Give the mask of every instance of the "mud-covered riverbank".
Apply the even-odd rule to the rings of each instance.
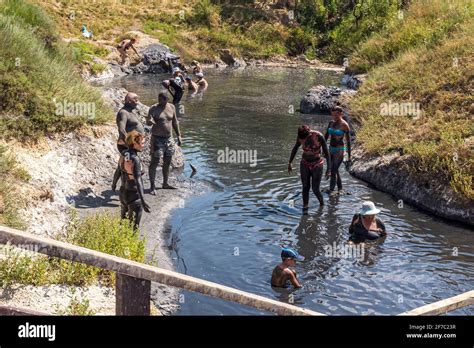
[[[111,124],[91,128],[53,138],[46,138],[34,147],[26,147],[16,144],[16,156],[21,166],[27,170],[31,178],[27,184],[21,188],[22,196],[28,197],[25,208],[20,212],[27,225],[26,231],[35,234],[55,238],[63,234],[71,216],[71,209],[75,210],[80,218],[101,212],[107,212],[118,215],[120,207],[117,192],[113,192],[110,187],[118,156],[115,143],[117,134],[116,125]],[[115,311],[115,289],[97,285],[86,287],[73,287],[59,284],[35,287],[20,285],[3,288],[0,292],[0,304],[31,309],[53,314],[67,306],[73,298],[88,300],[90,309],[97,314],[113,315]],[[149,214],[144,214],[141,232],[146,239],[147,258],[155,260],[159,267],[167,269],[173,268],[169,253],[169,247],[166,232],[167,222],[171,211],[181,206],[188,195],[195,189],[187,179],[177,179],[184,165],[184,156],[179,148],[173,160],[173,169],[170,183],[179,186],[179,190],[158,190],[156,196],[147,195],[147,200],[153,211]],[[153,283],[152,290],[152,301],[156,307],[155,314],[170,314],[178,308],[178,290]],[[127,91],[122,88],[104,88],[103,95],[116,111],[123,105],[123,98]],[[143,118],[149,109],[146,105],[140,104],[136,112]],[[149,153],[147,145],[146,150],[140,155],[146,168],[149,161]],[[161,170],[157,174],[157,181],[161,181]],[[150,184],[145,180],[145,187]]]

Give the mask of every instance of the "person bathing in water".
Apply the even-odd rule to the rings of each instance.
[[[208,83],[206,79],[204,79],[204,74],[201,72],[197,73],[196,72],[197,80],[196,82],[200,89],[203,90],[207,89],[208,85]]]
[[[144,198],[143,180],[142,179],[143,172],[141,163],[137,153],[143,150],[145,139],[144,135],[135,130],[133,130],[127,134],[125,142],[126,141],[127,150],[122,151],[122,159],[120,164],[121,176],[120,198],[121,208],[121,218],[123,219],[127,218],[134,223],[134,228],[138,228],[139,226],[143,210],[148,213],[150,212],[150,208]]]
[[[119,51],[121,59],[121,65],[124,65],[128,56],[127,50],[131,49],[135,52],[138,57],[141,58],[140,54],[138,52],[134,46],[134,45],[137,41],[137,38],[133,38],[129,40],[126,39],[121,41],[121,43],[117,46],[117,50]]]
[[[319,200],[320,206],[324,206],[323,197],[320,191],[320,183],[322,178],[324,161],[321,152],[323,152],[327,162],[326,179],[331,175],[331,161],[325,139],[321,133],[315,130],[311,130],[309,126],[305,125],[299,127],[296,142],[292,149],[288,165],[288,173],[291,174],[293,169],[292,162],[300,146],[303,147],[302,159],[300,165],[300,172],[303,190],[303,213],[308,213],[309,193],[311,187],[318,200]]]
[[[359,243],[364,242],[367,240],[376,240],[387,235],[385,226],[383,222],[375,216],[381,211],[376,208],[374,203],[370,201],[366,201],[362,203],[362,207],[359,214],[355,214],[352,220],[351,224],[349,228],[350,238],[349,240],[354,243]]]
[[[198,91],[199,86],[194,82],[190,76],[187,76],[185,79],[186,84],[188,91],[193,92],[193,93]]]
[[[138,106],[139,100],[138,96],[134,93],[128,93],[125,97],[124,106],[118,112],[116,117],[116,121],[118,132],[117,148],[120,154],[121,153],[128,148],[125,142],[126,134],[134,130],[143,135],[145,134],[145,129],[138,116],[133,112],[136,108]],[[112,185],[112,191],[116,190],[117,183],[121,176],[120,164],[121,158],[114,174]]]
[[[174,189],[176,188],[168,184],[169,174],[172,157],[175,151],[175,144],[172,135],[172,130],[174,130],[177,136],[177,142],[178,146],[182,145],[178,119],[177,119],[175,106],[169,103],[166,92],[160,92],[158,98],[158,103],[151,106],[148,114],[146,118],[146,124],[152,126],[151,131],[152,135],[150,152],[151,156],[151,162],[149,167],[150,191],[151,195],[156,195],[155,186],[156,170],[162,153],[163,156],[163,165],[162,169],[163,177],[162,189]]]
[[[329,147],[331,162],[331,169],[330,192],[333,192],[337,182],[338,191],[342,191],[342,183],[339,169],[344,159],[346,149],[348,153],[348,165],[350,165],[351,159],[351,151],[350,128],[347,122],[343,118],[343,109],[339,106],[334,106],[331,111],[332,120],[328,126],[324,137],[326,142],[330,136]],[[344,144],[344,138],[346,139],[347,147]]]
[[[275,267],[272,273],[271,284],[274,287],[287,287],[290,282],[294,287],[298,288],[302,287],[297,278],[296,271],[290,267],[295,267],[297,259],[299,262],[305,259],[301,256],[293,249],[289,248],[284,248],[281,253],[282,263],[281,263]]]

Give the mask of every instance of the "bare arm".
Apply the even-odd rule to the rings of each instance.
[[[151,126],[155,124],[152,114],[152,112],[154,108],[155,107],[150,107],[147,115],[145,118],[146,120],[146,125]]]
[[[295,272],[288,270],[287,273],[289,277],[289,279],[292,285],[297,288],[301,288],[302,287],[297,278]]]
[[[347,144],[348,160],[351,161],[351,142],[350,133],[350,129],[348,126],[348,129],[345,135],[346,137]]]
[[[326,175],[330,175],[331,169],[331,157],[329,153],[327,144],[325,139],[326,138],[321,135],[319,135],[319,141],[320,141],[323,152],[326,159],[327,167]]]
[[[118,128],[119,134],[119,140],[125,141],[126,135],[126,130],[127,118],[124,112],[120,111],[119,111],[116,118],[116,123]]]
[[[138,52],[134,46],[133,44],[130,46],[138,56],[140,56]]]
[[[176,115],[176,109],[173,105],[173,114],[172,125],[175,132],[177,136],[178,140],[178,146],[181,146],[181,136],[179,126],[179,122]]]
[[[290,155],[289,164],[291,164],[294,159],[299,148],[301,144],[300,143],[298,138],[297,138],[294,146],[293,147]]]
[[[132,158],[133,162],[133,174],[135,182],[137,186],[137,190],[143,207],[146,212],[150,212],[150,208],[148,204],[146,202],[144,198],[144,191],[143,186],[144,188],[141,172],[141,166],[139,161],[137,157],[135,156]]]
[[[293,169],[292,166],[292,162],[294,158],[295,157],[299,147],[301,145],[298,138],[297,137],[296,141],[295,145],[294,145],[290,155],[290,157],[288,165],[288,172],[290,175]]]

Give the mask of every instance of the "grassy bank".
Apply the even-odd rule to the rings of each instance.
[[[3,250],[4,255],[0,262],[0,286],[6,286],[14,284],[27,284],[37,286],[51,284],[60,284],[80,286],[85,286],[96,282],[108,286],[113,286],[115,279],[114,273],[109,271],[98,268],[54,258],[15,248],[10,247]],[[80,246],[140,262],[145,262],[145,242],[133,228],[128,220],[121,220],[110,215],[96,215],[80,221],[73,217],[68,227],[65,235],[58,238],[59,240]]]
[[[0,3],[0,34],[3,39],[0,48],[0,87],[2,91],[0,98],[0,133],[3,138],[14,138],[28,140],[35,140],[42,135],[73,130],[84,125],[104,122],[112,116],[109,108],[105,106],[98,91],[84,83],[74,67],[74,52],[60,40],[56,25],[39,7],[28,2],[19,0],[5,0]]]
[[[473,6],[466,1],[449,2],[434,0],[426,7],[426,1],[414,1],[407,10],[403,19],[385,31],[374,35],[360,46],[350,59],[350,69],[369,73],[368,79],[350,104],[354,116],[361,124],[358,134],[358,140],[367,153],[380,155],[395,151],[410,155],[405,167],[425,182],[432,180],[449,185],[459,194],[470,199],[474,199],[472,176],[474,171],[472,110],[473,101],[474,41]],[[412,105],[419,104],[421,116],[399,115],[394,108],[392,114],[383,114],[383,105],[407,103]]]
[[[28,174],[17,162],[13,154],[7,150],[5,146],[0,145],[0,224],[19,229],[24,228],[26,222],[21,219],[18,211],[25,203],[23,198],[19,195],[18,186],[27,182],[30,178]]]

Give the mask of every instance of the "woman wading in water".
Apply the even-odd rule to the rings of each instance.
[[[348,153],[348,164],[350,164],[351,158],[350,128],[347,122],[343,118],[343,111],[341,107],[337,106],[332,108],[331,115],[333,119],[329,124],[324,137],[326,142],[330,136],[329,148],[331,161],[331,170],[330,191],[333,192],[337,182],[338,191],[342,191],[342,184],[341,177],[339,173],[339,168],[343,161],[346,149]],[[344,136],[346,138],[347,148],[344,143]]]
[[[325,205],[324,204],[322,195],[320,191],[320,184],[322,177],[324,161],[322,157],[321,150],[326,158],[327,164],[326,179],[331,175],[331,161],[325,139],[321,133],[315,130],[311,130],[309,126],[305,125],[299,127],[296,142],[291,152],[288,167],[288,173],[291,174],[293,169],[292,166],[292,162],[300,146],[303,147],[302,159],[300,165],[300,171],[303,190],[303,213],[308,213],[309,193],[311,186],[314,193],[318,199],[321,206]]]

